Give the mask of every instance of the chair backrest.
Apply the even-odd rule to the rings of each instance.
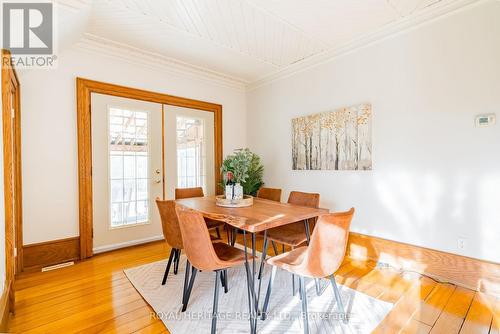
[[[325,277],[336,272],[342,263],[345,255],[351,222],[355,209],[351,208],[349,211],[336,213],[332,213],[320,216],[317,222],[308,247],[306,256],[302,265],[307,266],[307,271],[314,277]]]
[[[263,187],[259,189],[257,193],[257,197],[269,200],[280,202],[281,200],[281,194],[282,190],[277,188],[269,188]]]
[[[164,237],[169,245],[173,248],[179,249],[183,249],[183,242],[179,225],[179,223],[175,208],[176,204],[174,200],[168,200],[164,201],[156,198],[157,207],[158,207],[161,219],[163,233]]]
[[[197,187],[193,188],[176,188],[175,191],[175,199],[180,199],[198,197],[204,197],[204,193],[202,188],[200,187]]]
[[[309,193],[303,192],[293,191],[289,193],[288,203],[291,204],[310,207],[316,208],[319,208],[320,194],[316,193]]]
[[[178,204],[176,208],[177,215],[179,218],[181,232],[184,243],[184,249],[188,259],[193,266],[199,270],[208,271],[219,269],[219,265],[220,260],[216,254],[212,244],[207,226],[202,215],[198,212],[189,209]]]

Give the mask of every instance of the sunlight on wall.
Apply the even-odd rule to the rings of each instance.
[[[395,171],[384,175],[379,175],[375,180],[375,187],[379,198],[386,210],[392,214],[393,219],[405,227],[408,227],[407,233],[411,233],[411,227],[422,227],[435,221],[437,213],[439,209],[439,204],[444,194],[444,187],[443,182],[437,174],[430,174],[419,175],[416,173]]]
[[[470,222],[472,228],[476,228],[480,227],[478,234],[480,235],[481,245],[480,245],[482,253],[496,262],[500,264],[500,248],[499,243],[500,239],[500,208],[499,204],[500,194],[500,173],[483,175],[478,186],[477,203],[479,210],[479,222]]]

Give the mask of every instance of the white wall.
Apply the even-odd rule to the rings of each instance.
[[[249,116],[247,130],[249,147],[262,156],[265,167],[265,182],[270,187],[282,187],[287,192],[294,189],[321,193],[321,205],[335,211],[355,206],[357,210],[352,226],[353,231],[478,258],[500,262],[500,124],[487,128],[474,128],[474,115],[495,112],[500,119],[500,2],[493,1],[449,16],[308,70],[257,89],[248,94],[247,111]],[[370,101],[373,106],[373,171],[291,171],[291,118],[329,110]],[[459,250],[458,237],[466,238],[465,250]]]
[[[229,154],[232,150],[246,145],[246,128],[245,93],[193,78],[184,77],[154,70],[107,57],[74,50],[69,50],[59,56],[59,68],[52,70],[33,70],[28,72],[18,71],[22,88],[22,132],[23,186],[23,230],[24,244],[28,244],[70,237],[79,236],[78,221],[77,137],[76,110],[76,77],[80,77],[185,97],[223,104],[223,138],[224,154]]]

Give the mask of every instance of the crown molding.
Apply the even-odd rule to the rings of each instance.
[[[188,63],[156,53],[147,51],[125,44],[117,42],[98,36],[86,32],[80,41],[75,44],[75,49],[101,55],[105,55],[123,60],[130,63],[153,69],[160,70],[192,79],[202,80],[206,82],[238,90],[239,91],[245,91],[249,81],[206,68]]]
[[[271,83],[291,76],[331,61],[337,58],[369,46],[380,42],[384,40],[412,30],[420,26],[448,16],[480,4],[492,0],[456,0],[448,3],[434,5],[424,9],[421,13],[407,17],[394,23],[389,24],[378,30],[363,36],[341,46],[332,48],[324,52],[317,54],[295,63],[284,67],[251,83],[247,84],[247,91],[251,91]]]

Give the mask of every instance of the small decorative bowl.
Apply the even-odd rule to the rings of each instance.
[[[245,195],[244,194],[243,199],[239,200],[226,199],[224,195],[220,195],[216,196],[216,204],[217,206],[226,207],[236,208],[243,207],[248,207],[253,205],[253,197],[249,195]]]

